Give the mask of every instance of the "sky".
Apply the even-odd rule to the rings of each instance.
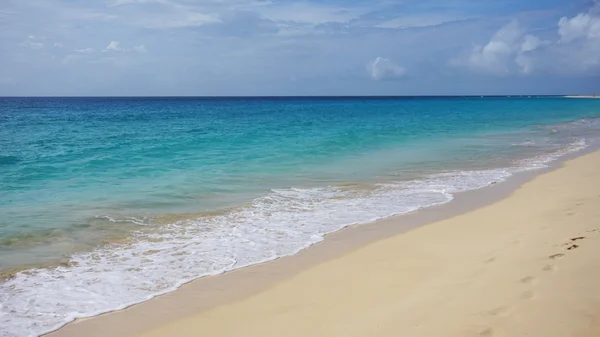
[[[600,0],[323,0],[313,1],[281,0],[0,0],[0,96],[186,96],[271,95],[437,95],[600,94]]]

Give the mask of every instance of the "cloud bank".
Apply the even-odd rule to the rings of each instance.
[[[0,78],[11,80],[0,82],[0,95],[377,95],[542,93],[600,92],[600,4],[588,0],[517,1],[441,0],[366,1],[302,0],[279,1],[265,0],[105,0],[85,1],[53,0],[34,1],[4,0],[0,14]]]
[[[539,37],[531,34],[526,34],[526,30],[515,20],[506,25],[496,32],[486,45],[476,45],[471,51],[452,60],[450,64],[455,66],[464,67],[476,72],[481,72],[495,75],[506,76],[516,73],[531,74],[535,72],[569,74],[596,73],[600,72],[600,16],[597,12],[598,4],[586,12],[570,17],[563,16],[557,21],[554,40],[543,40]]]

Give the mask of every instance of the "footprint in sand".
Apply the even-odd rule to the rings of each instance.
[[[585,239],[587,237],[580,236],[579,237],[575,237],[570,239],[571,240],[563,245],[564,246],[568,246],[567,249],[568,250],[572,250],[580,247],[579,246],[579,245],[573,243],[576,242],[576,241]]]
[[[491,328],[486,328],[478,333],[478,337],[490,337],[494,335],[494,330]]]
[[[554,260],[562,258],[565,255],[561,253],[558,254],[554,254],[549,256],[549,258]]]
[[[536,278],[532,276],[528,276],[523,278],[520,280],[520,283],[525,284],[533,284],[536,279]]]
[[[525,300],[532,299],[534,296],[534,292],[532,291],[524,291],[520,296],[521,299]]]
[[[500,307],[499,307],[492,310],[488,311],[488,314],[492,316],[498,316],[503,314],[507,312],[508,311],[508,307],[502,307],[504,306]]]
[[[557,267],[553,265],[547,265],[542,268],[543,271],[553,271],[557,270]]]
[[[487,259],[484,262],[487,264],[491,263],[495,261],[496,261],[496,257],[491,257]]]

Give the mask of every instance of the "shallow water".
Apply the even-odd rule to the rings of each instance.
[[[456,192],[483,187],[504,180],[518,171],[541,167],[558,156],[596,143],[600,128],[600,100],[578,100],[550,97],[527,98],[295,99],[150,99],[142,98],[0,99],[0,270],[14,275],[0,286],[0,336],[35,335],[55,328],[74,318],[114,310],[173,289],[185,281],[295,253],[343,227],[450,201]]]

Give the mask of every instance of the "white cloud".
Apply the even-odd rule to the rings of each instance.
[[[557,30],[558,40],[553,42],[543,42],[538,48],[539,52],[535,54],[535,59],[528,62],[530,63],[535,62],[537,67],[545,71],[566,73],[571,74],[584,74],[589,75],[600,70],[600,1],[596,1],[596,5],[592,7],[589,11],[570,17],[563,17],[558,21]]]
[[[135,46],[134,45],[133,50],[140,53],[146,53],[147,51],[146,47],[144,45],[140,45],[139,46]]]
[[[535,70],[536,62],[533,53],[537,50],[549,44],[547,41],[543,41],[537,37],[532,35],[525,35],[521,41],[522,41],[519,49],[517,50],[515,58],[515,62],[521,72],[525,74],[530,74]]]
[[[92,48],[86,48],[82,49],[75,49],[74,52],[84,54],[89,54],[94,52],[96,51]]]
[[[162,13],[154,15],[149,15],[132,21],[132,25],[140,26],[145,28],[154,29],[183,28],[186,27],[197,27],[222,22],[219,16],[215,14],[205,14],[188,10],[181,9],[171,13]]]
[[[53,44],[54,48],[61,48],[65,46],[61,43],[56,42],[56,43]]]
[[[44,43],[39,42],[35,42],[27,40],[19,44],[22,48],[23,47],[36,50],[38,49],[42,49],[44,47]]]
[[[115,51],[123,51],[123,49],[119,47],[120,43],[119,41],[111,41],[108,46],[104,49],[104,52]]]
[[[510,23],[499,30],[486,45],[480,45],[473,48],[469,53],[451,61],[452,65],[467,67],[474,71],[498,75],[507,75],[517,72],[528,74],[535,72],[564,73],[587,73],[591,70],[600,70],[600,17],[593,8],[587,12],[570,17],[563,17],[558,21],[557,30],[558,39],[551,41],[545,41],[534,35],[526,34],[516,21]]]
[[[78,60],[79,59],[83,58],[82,57],[81,55],[75,55],[71,54],[66,56],[62,59],[61,63],[64,65],[71,63]]]
[[[372,79],[377,80],[385,80],[398,79],[403,77],[406,73],[406,69],[396,64],[390,60],[386,58],[381,57],[377,57],[372,61],[368,63],[367,68],[368,73]]]
[[[520,53],[515,56],[515,60],[514,60],[516,64],[520,69],[520,71],[524,74],[528,74],[532,73],[535,69],[535,60],[532,56],[528,55],[525,53]]]
[[[19,43],[19,46],[30,49],[37,50],[44,48],[45,44],[40,40],[44,40],[44,38],[40,38],[33,35],[29,35],[26,40],[22,41],[24,42]]]
[[[517,22],[513,21],[496,32],[490,41],[485,45],[481,45],[475,46],[465,59],[461,60],[456,63],[465,65],[473,70],[500,75],[510,73],[510,60],[514,59],[515,54],[519,49],[519,42],[521,41],[523,34],[522,30]]]
[[[147,50],[144,44],[136,46],[132,48],[127,48],[121,47],[121,45],[119,41],[111,41],[108,45],[103,51],[104,52],[128,52],[147,53]],[[94,51],[93,49],[89,48],[81,50],[76,50],[77,52],[84,53],[89,53]]]
[[[523,39],[520,49],[523,52],[528,52],[533,51],[540,47],[543,43],[538,37],[531,35],[526,35]]]
[[[401,29],[421,27],[437,26],[445,23],[466,20],[467,18],[461,16],[436,14],[431,14],[429,15],[408,15],[397,17],[393,19],[385,21],[375,26],[379,28]]]
[[[600,13],[597,14],[592,10],[587,13],[578,15],[572,18],[560,18],[558,32],[560,39],[553,47],[552,51],[556,54],[556,63],[561,63],[561,67],[568,70],[572,73],[581,73],[589,75],[595,72],[600,72]]]
[[[278,22],[291,22],[308,24],[313,25],[328,23],[347,23],[352,19],[357,18],[361,15],[366,13],[371,9],[358,7],[342,7],[323,4],[318,4],[306,2],[293,2],[284,6],[280,5],[265,6],[261,8],[260,15],[270,20]]]
[[[533,53],[540,48],[548,44],[548,42],[544,41],[533,35],[525,35],[518,22],[514,21],[499,29],[487,44],[475,46],[467,55],[451,61],[452,65],[464,66],[474,71],[479,72],[502,76],[508,75],[516,71],[526,74],[532,73],[535,69],[536,63]]]
[[[558,24],[559,28],[558,31],[561,43],[568,43],[582,38],[593,39],[600,39],[600,17],[593,16],[591,13],[582,13],[570,19],[566,17],[561,18]]]
[[[198,3],[188,2],[182,2],[170,0],[114,0],[108,5],[121,14],[119,15],[125,24],[152,29],[166,29],[190,27],[197,27],[221,22],[221,19],[217,12],[223,11],[214,9],[227,5],[218,1],[210,1]],[[147,5],[154,10],[145,11],[134,5]]]

